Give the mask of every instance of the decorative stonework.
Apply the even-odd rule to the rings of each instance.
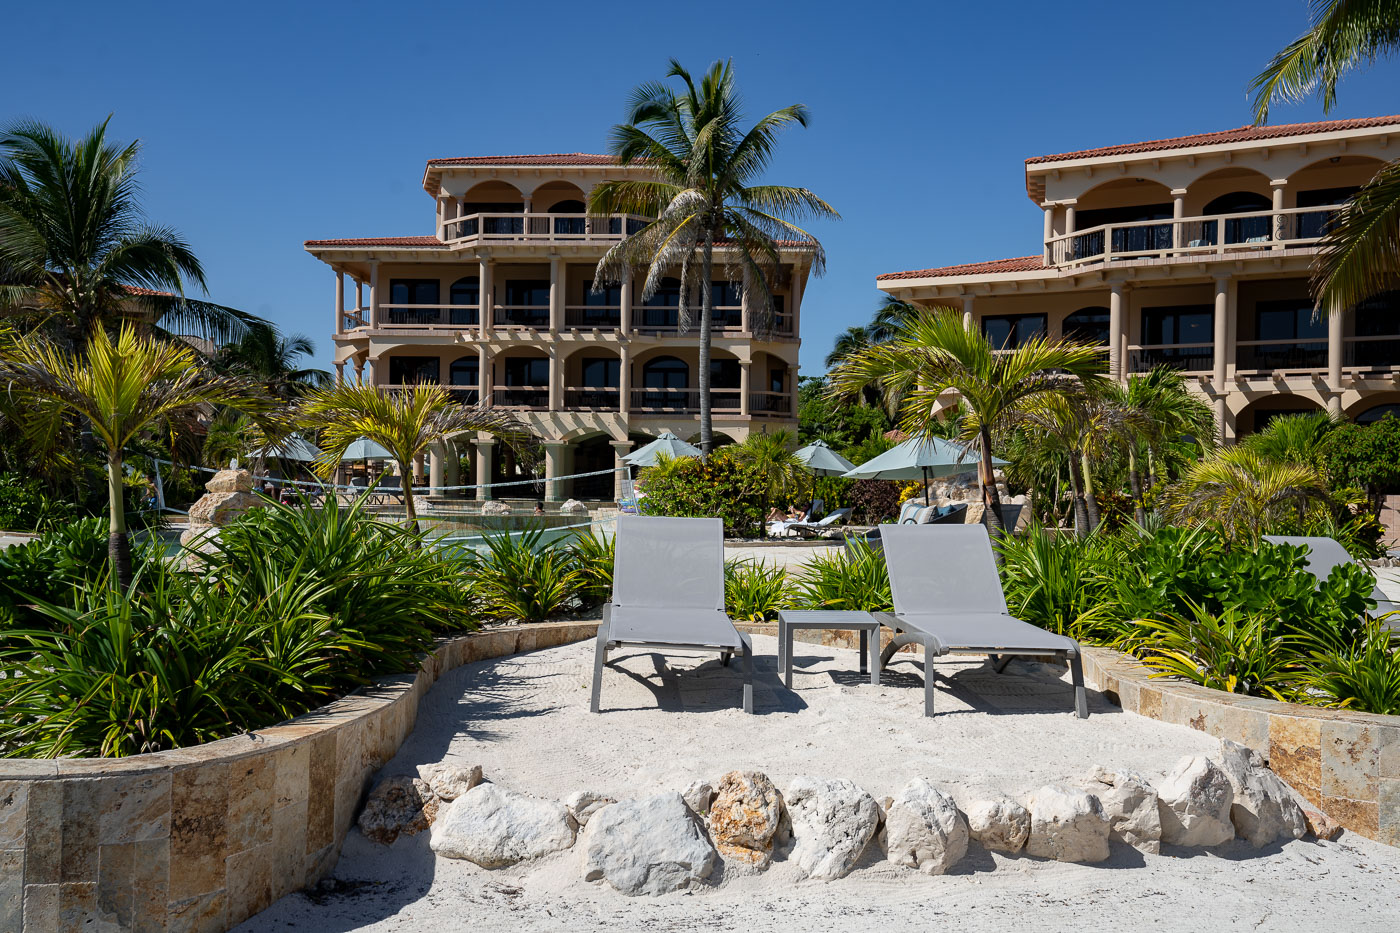
[[[229,524],[245,513],[248,509],[262,506],[265,502],[253,493],[253,477],[248,471],[240,469],[227,469],[216,472],[206,485],[206,493],[189,508],[189,527],[181,536],[181,544],[196,546],[220,528]]]

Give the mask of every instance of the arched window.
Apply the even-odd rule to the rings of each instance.
[[[681,290],[680,279],[667,277],[662,279],[655,293],[643,302],[641,310],[642,321],[640,326],[657,328],[676,327],[678,323],[678,309]]]
[[[555,217],[553,223],[554,235],[573,235],[580,236],[587,233],[587,222],[585,217]],[[548,214],[575,214],[580,215],[586,213],[586,207],[582,201],[570,199],[557,202],[549,208]]]
[[[454,386],[477,387],[479,383],[479,358],[475,355],[462,357],[452,362],[450,366],[450,383]]]
[[[450,322],[455,325],[474,325],[479,324],[480,285],[478,276],[468,276],[459,279],[452,284],[449,291],[449,304],[453,306],[450,310]]]
[[[1212,200],[1204,208],[1204,215],[1252,213],[1272,210],[1272,203],[1269,197],[1254,192],[1238,191],[1222,195]],[[1247,243],[1266,242],[1271,239],[1272,218],[1268,217],[1249,217],[1225,221],[1226,243]],[[1210,245],[1216,245],[1218,225],[1207,221],[1203,233],[1205,242]]]
[[[655,409],[685,409],[692,406],[687,405],[691,393],[687,391],[689,369],[686,363],[676,357],[665,356],[652,359],[643,365],[642,371],[644,388],[643,407]]]
[[[1388,416],[1400,417],[1400,404],[1390,403],[1375,406],[1357,415],[1353,420],[1358,424],[1366,425],[1377,422]]]
[[[583,202],[575,199],[567,199],[556,202],[549,208],[548,213],[586,213],[586,207]]]
[[[1062,323],[1062,335],[1067,339],[1098,346],[1106,345],[1109,341],[1109,333],[1110,313],[1108,307],[1092,306],[1080,309],[1066,317]]]

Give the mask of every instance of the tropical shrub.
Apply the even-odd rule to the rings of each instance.
[[[892,481],[863,479],[853,481],[849,495],[849,501],[855,510],[852,517],[855,523],[875,525],[896,515],[900,501],[900,491],[898,485]]]
[[[786,606],[788,601],[787,585],[788,581],[785,569],[751,559],[727,560],[725,566],[725,596],[726,610],[732,619],[750,622],[762,622],[775,620],[778,611]]]
[[[866,611],[892,611],[893,607],[888,575],[883,555],[861,540],[853,539],[848,546],[849,552],[832,549],[835,553],[815,555],[797,574],[791,599],[794,606],[805,609],[853,610]]]
[[[1058,536],[1035,524],[1021,536],[1004,536],[996,545],[1002,555],[1002,572],[1009,611],[1016,617],[1056,633],[1089,642],[1111,640],[1114,636],[1113,622],[1118,621],[1110,599],[1108,579],[1116,568],[1116,550],[1113,540],[1097,531],[1083,538],[1070,535]]]
[[[1350,644],[1324,639],[1313,639],[1300,681],[1307,690],[1298,698],[1305,702],[1324,701],[1326,705],[1380,714],[1400,715],[1400,648],[1394,634],[1385,627],[1386,620],[1367,620],[1361,637]]]
[[[1138,621],[1137,654],[1144,664],[1155,671],[1154,676],[1177,676],[1209,688],[1282,700],[1287,698],[1288,683],[1294,678],[1297,655],[1290,647],[1288,636],[1272,634],[1272,619],[1266,614],[1234,607],[1215,614],[1192,603],[1187,614],[1163,616],[1160,620]]]
[[[52,618],[34,610],[36,602],[71,604],[75,591],[98,585],[107,578],[107,522],[98,516],[59,526],[34,540],[0,550],[0,630],[9,625],[46,626]]]
[[[70,502],[51,496],[38,479],[8,473],[0,475],[0,529],[12,531],[42,531],[60,527],[77,516],[77,508]]]
[[[761,531],[767,482],[758,472],[734,460],[722,451],[705,460],[687,458],[664,461],[661,465],[645,470],[641,485],[646,495],[641,507],[647,514],[689,517],[717,517],[723,520],[726,536],[755,537]]]
[[[575,533],[566,546],[576,566],[578,577],[578,596],[585,608],[602,604],[610,599],[612,595],[616,537],[600,533],[594,534],[592,529],[585,529]]]
[[[474,593],[483,614],[496,619],[514,619],[524,622],[539,622],[559,613],[572,603],[584,580],[564,539],[543,540],[543,529],[537,528],[523,532],[491,534],[483,537],[486,553],[466,559],[464,572],[475,580]]]

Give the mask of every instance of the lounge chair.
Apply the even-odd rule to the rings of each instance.
[[[723,523],[719,519],[630,516],[620,519],[617,526],[612,600],[604,605],[596,643],[590,710],[598,713],[603,671],[609,649],[633,645],[668,652],[717,651],[726,667],[732,654],[743,656],[743,711],[753,713],[753,662],[751,641],[737,630],[724,609]]]
[[[807,521],[775,523],[781,525],[782,532],[795,532],[805,537],[829,528],[849,516],[853,510],[849,508],[840,508],[833,511],[819,521],[813,522]]]
[[[1015,618],[1008,613],[987,530],[978,524],[947,526],[880,526],[895,612],[874,614],[896,633],[892,644],[885,649],[890,655],[905,644],[922,644],[925,652],[925,716],[934,715],[933,661],[946,654],[989,654],[999,673],[1012,656],[1054,657],[1068,662],[1074,688],[1076,713],[1081,719],[1088,716],[1080,647],[1073,639],[1055,634]]]
[[[1263,539],[1275,544],[1300,545],[1308,548],[1306,568],[1319,582],[1327,578],[1335,567],[1355,561],[1340,543],[1330,537],[1276,536],[1264,535]],[[1370,614],[1377,618],[1393,612],[1400,612],[1400,605],[1389,599],[1378,585],[1373,589],[1372,597],[1378,605]],[[1386,627],[1394,631],[1400,631],[1400,616],[1387,621]]]

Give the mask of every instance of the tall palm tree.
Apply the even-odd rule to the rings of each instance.
[[[1270,462],[1242,446],[1224,449],[1192,466],[1181,478],[1168,495],[1172,511],[1180,518],[1192,523],[1218,523],[1232,533],[1256,539],[1270,523],[1302,513],[1310,506],[1332,500],[1324,479],[1316,468],[1302,464]]]
[[[824,359],[824,364],[828,370],[834,368],[852,354],[879,341],[873,339],[870,326],[856,325],[848,328],[838,335],[831,350]]]
[[[29,412],[23,427],[40,443],[70,419],[85,422],[106,449],[109,502],[109,555],[115,583],[125,589],[133,580],[123,494],[124,452],[129,444],[147,431],[160,431],[172,437],[212,405],[228,405],[259,412],[263,406],[255,391],[241,380],[209,375],[189,346],[137,334],[130,325],[122,325],[115,341],[103,327],[95,328],[81,352],[75,353],[44,339],[13,340],[0,351],[0,383],[23,402]]]
[[[681,92],[654,81],[640,86],[632,94],[627,123],[613,126],[610,149],[622,165],[644,164],[658,179],[603,182],[590,193],[589,210],[595,213],[631,213],[657,218],[614,246],[598,263],[594,287],[620,281],[638,267],[648,270],[642,300],[654,295],[664,276],[679,266],[681,285],[678,314],[682,331],[693,324],[692,294],[700,292],[698,384],[700,399],[701,449],[707,457],[713,445],[710,393],[710,366],[713,269],[717,247],[729,281],[741,284],[745,301],[760,330],[769,327],[773,317],[772,289],[780,270],[780,240],[796,239],[812,250],[814,276],[824,272],[825,252],[816,238],[793,222],[807,218],[840,217],[833,208],[808,189],[756,183],[774,154],[779,133],[794,125],[807,126],[808,112],[802,104],[776,109],[745,131],[731,61],[715,62],[697,85],[687,71],[673,58],[666,76],[681,79]]]
[[[736,461],[749,467],[762,477],[765,485],[764,514],[767,515],[774,502],[790,497],[800,491],[811,477],[805,466],[795,455],[795,437],[792,431],[784,429],[770,433],[752,432],[743,442],[728,448],[728,452]],[[762,526],[766,535],[766,522]]]
[[[1080,469],[1082,461],[1082,444],[1088,429],[1086,406],[1074,404],[1067,393],[1048,394],[1033,400],[1013,414],[1012,422],[1025,430],[1026,443],[1040,455],[1037,460],[1059,460],[1068,474],[1076,535],[1083,537],[1092,529]]]
[[[532,437],[528,428],[514,416],[498,408],[459,405],[439,384],[421,384],[405,390],[391,393],[364,383],[350,383],[310,390],[299,407],[303,420],[319,428],[323,456],[316,461],[316,470],[327,477],[334,473],[351,443],[363,437],[386,448],[398,465],[406,514],[406,526],[416,533],[419,529],[411,482],[413,461],[433,444],[467,432],[486,432],[515,445],[524,443]]]
[[[959,438],[979,445],[984,499],[994,533],[1005,527],[993,472],[992,435],[1012,426],[1014,416],[1029,400],[1048,394],[1062,393],[1074,385],[1096,385],[1104,380],[1097,370],[1101,368],[1102,348],[1037,337],[1012,350],[997,350],[980,331],[965,328],[961,314],[949,308],[919,315],[900,328],[893,340],[858,351],[832,372],[829,392],[838,397],[852,397],[868,385],[879,385],[884,392],[901,394],[900,429],[911,435],[928,436],[936,434],[940,396],[949,391],[958,393],[966,407]]]
[[[295,334],[284,337],[270,326],[253,326],[237,341],[221,347],[215,361],[221,368],[243,374],[267,386],[270,393],[280,398],[291,399],[298,397],[310,388],[318,388],[328,386],[332,378],[327,371],[313,368],[301,368],[299,357],[315,353],[315,344],[304,335]]]
[[[184,239],[170,228],[144,222],[137,201],[137,142],[122,147],[106,140],[107,120],[75,142],[42,123],[21,120],[0,132],[0,312],[41,325],[77,348],[97,326],[115,327],[123,321],[164,334],[189,334],[220,343],[241,336],[252,324],[270,325],[251,314],[185,296],[186,285],[206,288],[202,267]]]
[[[1307,414],[1289,415],[1274,418],[1261,430],[1245,438],[1240,444],[1266,461],[1276,463],[1292,463],[1321,468],[1324,446],[1330,433],[1343,423],[1340,417],[1324,410]]]
[[[1184,437],[1193,438],[1203,451],[1209,449],[1215,436],[1214,414],[1206,401],[1188,388],[1184,374],[1174,367],[1158,366],[1146,373],[1130,375],[1120,398],[1120,404],[1135,414],[1132,436],[1127,438],[1128,474],[1137,524],[1143,524],[1146,519],[1141,455],[1146,454],[1150,478],[1160,460],[1163,446]]]
[[[1314,95],[1321,96],[1324,112],[1330,113],[1336,102],[1336,86],[1345,73],[1400,51],[1400,0],[1313,0],[1310,30],[1279,52],[1251,83],[1256,123],[1264,124],[1275,101],[1298,101]],[[1312,286],[1320,309],[1336,314],[1380,292],[1400,285],[1400,159],[1386,164],[1361,191],[1354,195],[1332,221],[1322,240]]]

